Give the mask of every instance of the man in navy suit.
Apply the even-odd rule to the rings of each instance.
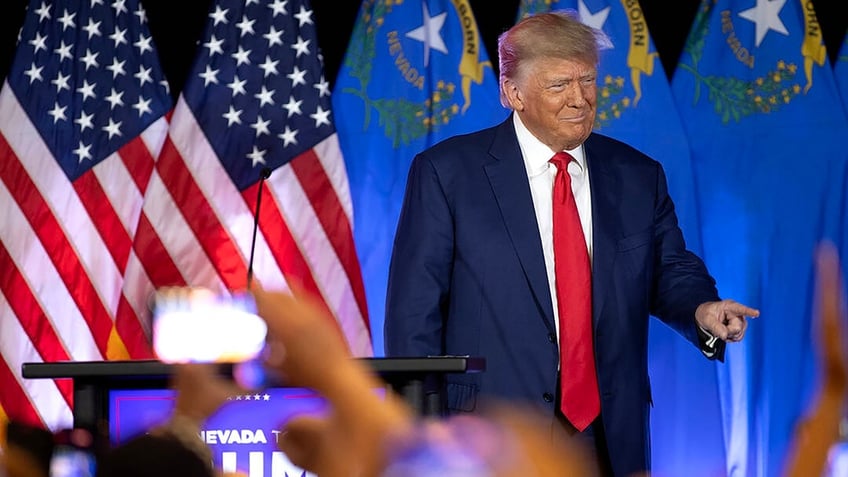
[[[469,355],[486,357],[488,369],[482,374],[448,375],[446,406],[450,413],[474,411],[483,397],[537,405],[550,415],[554,432],[591,442],[601,475],[625,476],[650,469],[649,411],[652,401],[647,370],[648,315],[657,316],[713,359],[723,359],[724,343],[742,340],[747,318],[760,312],[728,299],[722,301],[701,259],[686,250],[661,165],[633,148],[592,132],[595,113],[599,32],[562,13],[549,13],[526,18],[500,37],[499,46],[501,100],[514,113],[500,125],[468,135],[451,138],[419,154],[412,163],[392,256],[386,308],[385,339],[387,356]],[[580,252],[587,257],[586,342],[591,356],[584,367],[591,373],[591,393],[574,397],[566,385],[577,375],[568,359],[561,360],[559,330],[572,325],[573,298],[562,299],[571,283],[564,283],[555,260],[557,219],[554,185],[566,178],[571,191]],[[562,411],[568,401],[599,402],[587,420],[573,419]],[[549,160],[559,152],[568,152],[567,177]]]

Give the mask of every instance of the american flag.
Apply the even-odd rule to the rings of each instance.
[[[371,356],[372,350],[362,278],[352,236],[352,208],[346,172],[330,110],[330,90],[322,72],[314,20],[308,2],[289,0],[218,0],[212,3],[193,69],[175,107],[168,134],[148,187],[134,247],[139,260],[127,273],[125,291],[142,300],[153,287],[181,285],[202,286],[219,291],[242,289],[246,286],[259,187],[263,185],[253,266],[254,275],[266,289],[290,289],[319,298],[356,356]],[[270,172],[270,177],[262,183],[262,172]]]
[[[72,383],[21,379],[20,370],[23,362],[143,358],[150,357],[147,327],[140,318],[144,308],[122,293],[123,278],[134,257],[132,246],[145,190],[167,130],[165,115],[172,105],[146,22],[145,12],[137,0],[31,0],[12,66],[0,94],[0,243],[0,416],[54,428],[71,424]]]

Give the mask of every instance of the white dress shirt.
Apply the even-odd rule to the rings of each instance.
[[[527,173],[539,231],[551,297],[555,321],[557,340],[559,339],[559,326],[558,303],[556,294],[552,222],[552,191],[557,168],[548,162],[557,151],[553,151],[533,135],[522,122],[516,112],[513,116],[514,126]],[[590,185],[584,149],[582,145],[575,149],[566,151],[576,160],[570,162],[567,169],[571,179],[571,185],[588,251],[590,264],[593,258],[592,235],[592,215]]]

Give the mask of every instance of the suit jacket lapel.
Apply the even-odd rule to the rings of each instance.
[[[518,142],[515,133],[511,116],[499,126],[489,152],[493,160],[484,167],[508,232],[531,289],[544,314],[545,321],[551,332],[555,331],[551,298],[538,226],[533,212],[534,208],[526,171]]]
[[[616,220],[621,188],[618,183],[618,176],[612,172],[610,166],[611,158],[605,157],[606,151],[602,144],[597,141],[598,137],[593,134],[585,143],[585,150],[590,182],[592,201],[593,253],[592,281],[593,291],[593,324],[597,329],[599,318],[603,311],[612,281],[612,276],[617,244],[617,232],[618,226]]]

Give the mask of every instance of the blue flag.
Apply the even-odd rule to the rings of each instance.
[[[842,102],[847,113],[848,111],[848,35],[846,35],[841,47],[840,51],[834,66],[834,72],[841,96]]]
[[[404,193],[408,168],[415,154],[441,140],[454,135],[488,127],[504,120],[508,112],[500,105],[497,82],[467,0],[437,0],[397,2],[381,0],[365,0],[361,7],[345,58],[334,88],[333,101],[337,129],[346,162],[354,208],[354,236],[361,262],[372,326],[375,353],[382,349],[382,329],[388,268],[396,224]]]
[[[744,342],[728,346],[727,366],[718,367],[728,455],[727,472],[740,476],[777,476],[797,419],[809,399],[815,363],[810,330],[814,286],[812,262],[814,248],[824,237],[835,241],[844,253],[846,154],[843,144],[848,124],[838,100],[836,86],[814,12],[798,1],[774,0],[704,0],[700,6],[671,85],[692,148],[705,260],[717,281],[721,295],[760,308],[762,318],[751,322]]]
[[[638,1],[596,0],[523,0],[519,6],[518,18],[547,11],[567,10],[577,14],[582,22],[605,33],[609,41],[602,48],[598,73],[598,93],[595,131],[630,144],[662,163],[667,174],[670,192],[689,249],[700,254],[701,242],[689,145],[673,99],[668,81],[651,38]],[[695,348],[657,320],[651,320],[649,363],[654,402],[662,412],[652,413],[652,469],[660,475],[716,475],[722,473],[725,459],[719,404],[714,398],[717,387],[715,364],[705,359]],[[700,422],[698,433],[688,432],[681,422]]]

